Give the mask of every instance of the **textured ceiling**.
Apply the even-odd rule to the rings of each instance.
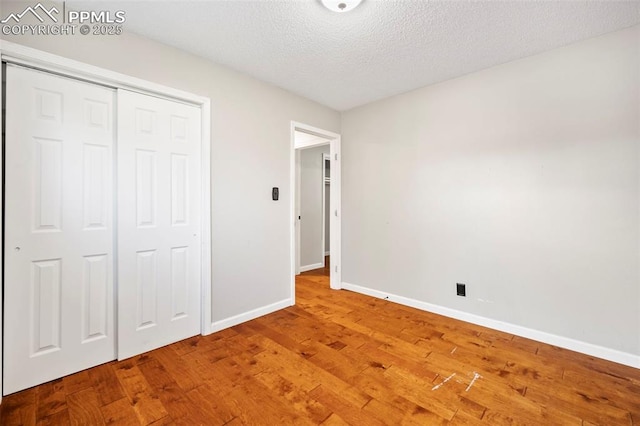
[[[283,88],[338,110],[345,110],[376,100],[558,47],[577,41],[634,25],[640,23],[640,1],[521,0],[505,1],[468,1],[464,0],[420,1],[364,0],[356,10],[341,14],[328,11],[316,0],[211,0],[194,2],[182,1],[88,2],[92,9],[126,10],[127,18],[125,29],[193,53]],[[68,1],[70,7],[87,8],[87,3]]]

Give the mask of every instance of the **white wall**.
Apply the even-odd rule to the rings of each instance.
[[[290,139],[291,119],[339,133],[341,116],[333,110],[280,89],[200,58],[127,32],[125,24],[125,34],[118,36],[79,36],[71,38],[64,36],[3,36],[6,40],[211,98],[212,110],[212,308],[213,322],[219,322],[290,298],[289,195]],[[271,201],[271,187],[280,187],[280,201]]]
[[[303,271],[309,266],[322,267],[317,265],[324,263],[324,249],[322,243],[322,228],[323,210],[322,199],[324,187],[323,176],[323,154],[329,154],[329,145],[300,150],[300,194],[301,200],[300,205],[301,209],[300,234],[300,264]]]
[[[377,291],[468,313],[633,355],[640,355],[639,205],[640,27],[634,27],[384,100],[342,114],[343,156],[343,281]],[[467,298],[456,297],[455,283],[467,283]]]

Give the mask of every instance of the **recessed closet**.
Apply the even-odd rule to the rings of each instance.
[[[203,218],[202,131],[201,106],[168,97],[80,79],[10,63],[5,65],[4,250],[4,369],[4,395],[112,360],[125,358],[201,333],[202,306]]]

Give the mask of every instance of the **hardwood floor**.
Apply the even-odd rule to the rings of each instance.
[[[209,425],[273,425],[294,424],[353,425],[520,424],[543,425],[640,425],[640,370],[623,366],[540,343],[346,291],[331,291],[328,287],[328,268],[303,273],[297,280],[297,305],[206,337],[194,337],[122,362],[111,362],[4,398],[0,408],[0,425],[36,424]]]

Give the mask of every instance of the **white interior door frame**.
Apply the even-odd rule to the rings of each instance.
[[[3,302],[0,302],[0,355],[3,355],[3,342],[4,338],[3,333]],[[0,61],[0,102],[4,99],[3,86],[5,67]],[[0,403],[2,402],[3,390],[2,391],[3,379],[3,359],[0,359]],[[3,293],[4,286],[3,279],[4,275],[3,262],[0,260],[0,294],[1,296]],[[3,215],[4,209],[4,194],[0,194],[0,224],[4,224],[4,219]],[[0,149],[0,165],[4,164],[3,153],[5,149]],[[3,259],[3,249],[4,245],[2,241],[0,244],[0,259]],[[4,127],[1,130],[3,135],[5,131]],[[0,49],[3,47],[0,43]],[[3,126],[4,120],[1,120]],[[4,234],[4,229],[2,229],[2,233]]]
[[[330,185],[330,181],[327,183],[327,175],[326,162],[328,159],[331,165],[329,154],[322,154],[322,179],[321,183],[322,187],[322,233],[321,244],[322,258],[324,263],[326,252],[326,219],[327,207],[326,203],[331,200],[327,200],[326,193],[326,185]]]
[[[209,98],[126,75],[7,41],[0,39],[0,59],[4,62],[17,64],[118,89],[124,89],[140,93],[182,102],[197,106],[201,111],[201,153],[202,189],[201,204],[202,208],[201,225],[202,238],[201,245],[201,264],[202,306],[201,333],[204,335],[212,333],[211,294],[211,156],[211,102]],[[0,303],[0,348],[2,348],[2,307]],[[0,221],[4,205],[4,197],[0,197]],[[3,274],[0,268],[0,288],[3,288]],[[0,81],[5,75],[0,66]],[[2,383],[2,367],[0,367],[0,388]],[[0,244],[0,256],[2,249]]]
[[[301,150],[298,149],[294,150],[295,162],[295,174],[294,178],[295,182],[295,187],[294,191],[295,195],[294,218],[294,237],[295,241],[294,245],[295,249],[294,258],[294,275],[300,274],[300,253],[301,235],[300,231],[301,199],[301,190],[300,186],[301,180]]]
[[[296,156],[297,150],[304,148],[309,148],[326,144],[326,141],[304,143],[296,145],[295,131],[298,131],[314,135],[329,141],[330,148],[331,170],[330,204],[331,208],[330,233],[330,284],[332,289],[342,289],[341,270],[341,147],[341,135],[336,133],[301,123],[292,121],[290,133],[290,222],[291,226],[290,231],[291,281],[291,305],[295,304],[295,276],[297,272],[297,248],[299,244],[297,240],[297,207]]]

